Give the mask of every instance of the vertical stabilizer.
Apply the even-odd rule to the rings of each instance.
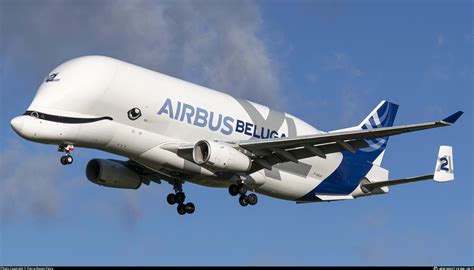
[[[393,126],[394,122],[398,109],[398,105],[384,100],[378,104],[378,105],[358,126],[359,129],[372,129],[385,127],[389,127]],[[380,166],[383,158],[384,151],[388,142],[388,137],[384,137],[380,138],[377,138],[365,141],[370,145],[366,148],[360,149],[356,153],[360,158],[373,163]]]

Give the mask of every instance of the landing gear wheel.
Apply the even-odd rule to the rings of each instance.
[[[229,186],[229,193],[231,196],[235,196],[239,194],[239,190],[237,185],[233,184]]]
[[[67,163],[66,156],[61,156],[60,161],[62,165],[67,165]]]
[[[185,207],[186,213],[190,214],[194,213],[195,209],[195,207],[193,203],[190,202],[186,204]]]
[[[73,161],[73,157],[69,155],[64,155],[66,156],[61,156],[60,161],[62,165],[67,165],[72,163]]]
[[[169,195],[168,193],[167,200],[168,204],[173,205],[176,203],[176,198],[175,194],[171,193]]]
[[[176,200],[175,201],[180,204],[184,203],[185,199],[185,194],[182,192],[178,192],[177,194],[176,192],[175,198]]]
[[[182,215],[186,214],[186,210],[185,205],[181,204],[180,203],[177,207],[177,212],[181,215]]]
[[[248,205],[250,203],[248,203],[245,195],[241,195],[239,198],[239,201],[240,205],[244,207]]]
[[[257,195],[253,193],[249,194],[246,198],[246,202],[247,200],[248,204],[253,205],[257,204],[258,200]]]
[[[245,195],[245,194],[247,191],[247,186],[245,184],[241,183],[237,185],[238,189],[238,193],[242,194],[240,195]]]

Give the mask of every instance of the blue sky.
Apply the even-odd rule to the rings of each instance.
[[[0,68],[1,72],[0,211],[0,264],[91,265],[459,265],[474,263],[473,205],[473,48],[474,40],[472,2],[468,1],[291,1],[178,1],[22,1],[0,0],[1,34]],[[189,184],[185,185],[187,197],[197,205],[196,214],[181,217],[164,200],[171,189],[167,184],[143,186],[137,191],[114,190],[94,185],[86,180],[83,168],[92,157],[109,158],[113,155],[93,150],[79,149],[75,151],[75,163],[67,167],[60,166],[55,146],[38,145],[21,139],[10,128],[9,119],[25,111],[43,77],[55,66],[69,59],[86,54],[104,54],[287,111],[325,131],[358,124],[380,100],[385,99],[400,105],[395,125],[437,120],[462,109],[465,113],[456,126],[397,136],[390,139],[383,163],[395,178],[431,173],[439,145],[446,144],[454,147],[456,181],[445,184],[426,182],[393,187],[389,194],[350,201],[301,205],[260,196],[257,207],[243,208],[223,189],[211,189]]]

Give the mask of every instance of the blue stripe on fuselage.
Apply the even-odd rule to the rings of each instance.
[[[349,152],[342,152],[343,158],[338,168],[309,193],[296,201],[311,201],[316,200],[316,194],[346,195],[351,193],[358,186],[360,182],[373,166],[370,162],[364,161],[357,157],[357,155]]]

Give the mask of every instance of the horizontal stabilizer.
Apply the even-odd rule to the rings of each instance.
[[[434,174],[430,174],[406,178],[384,181],[372,183],[363,184],[363,187],[372,190],[378,188],[408,183],[432,179],[437,182],[443,182],[450,181],[454,179],[453,167],[452,146],[440,146],[439,152]]]
[[[433,179],[434,175],[430,174],[431,175],[427,175],[412,177],[399,179],[384,181],[372,183],[364,184],[363,186],[368,189],[370,190],[383,187],[396,185],[414,182],[425,180]]]

